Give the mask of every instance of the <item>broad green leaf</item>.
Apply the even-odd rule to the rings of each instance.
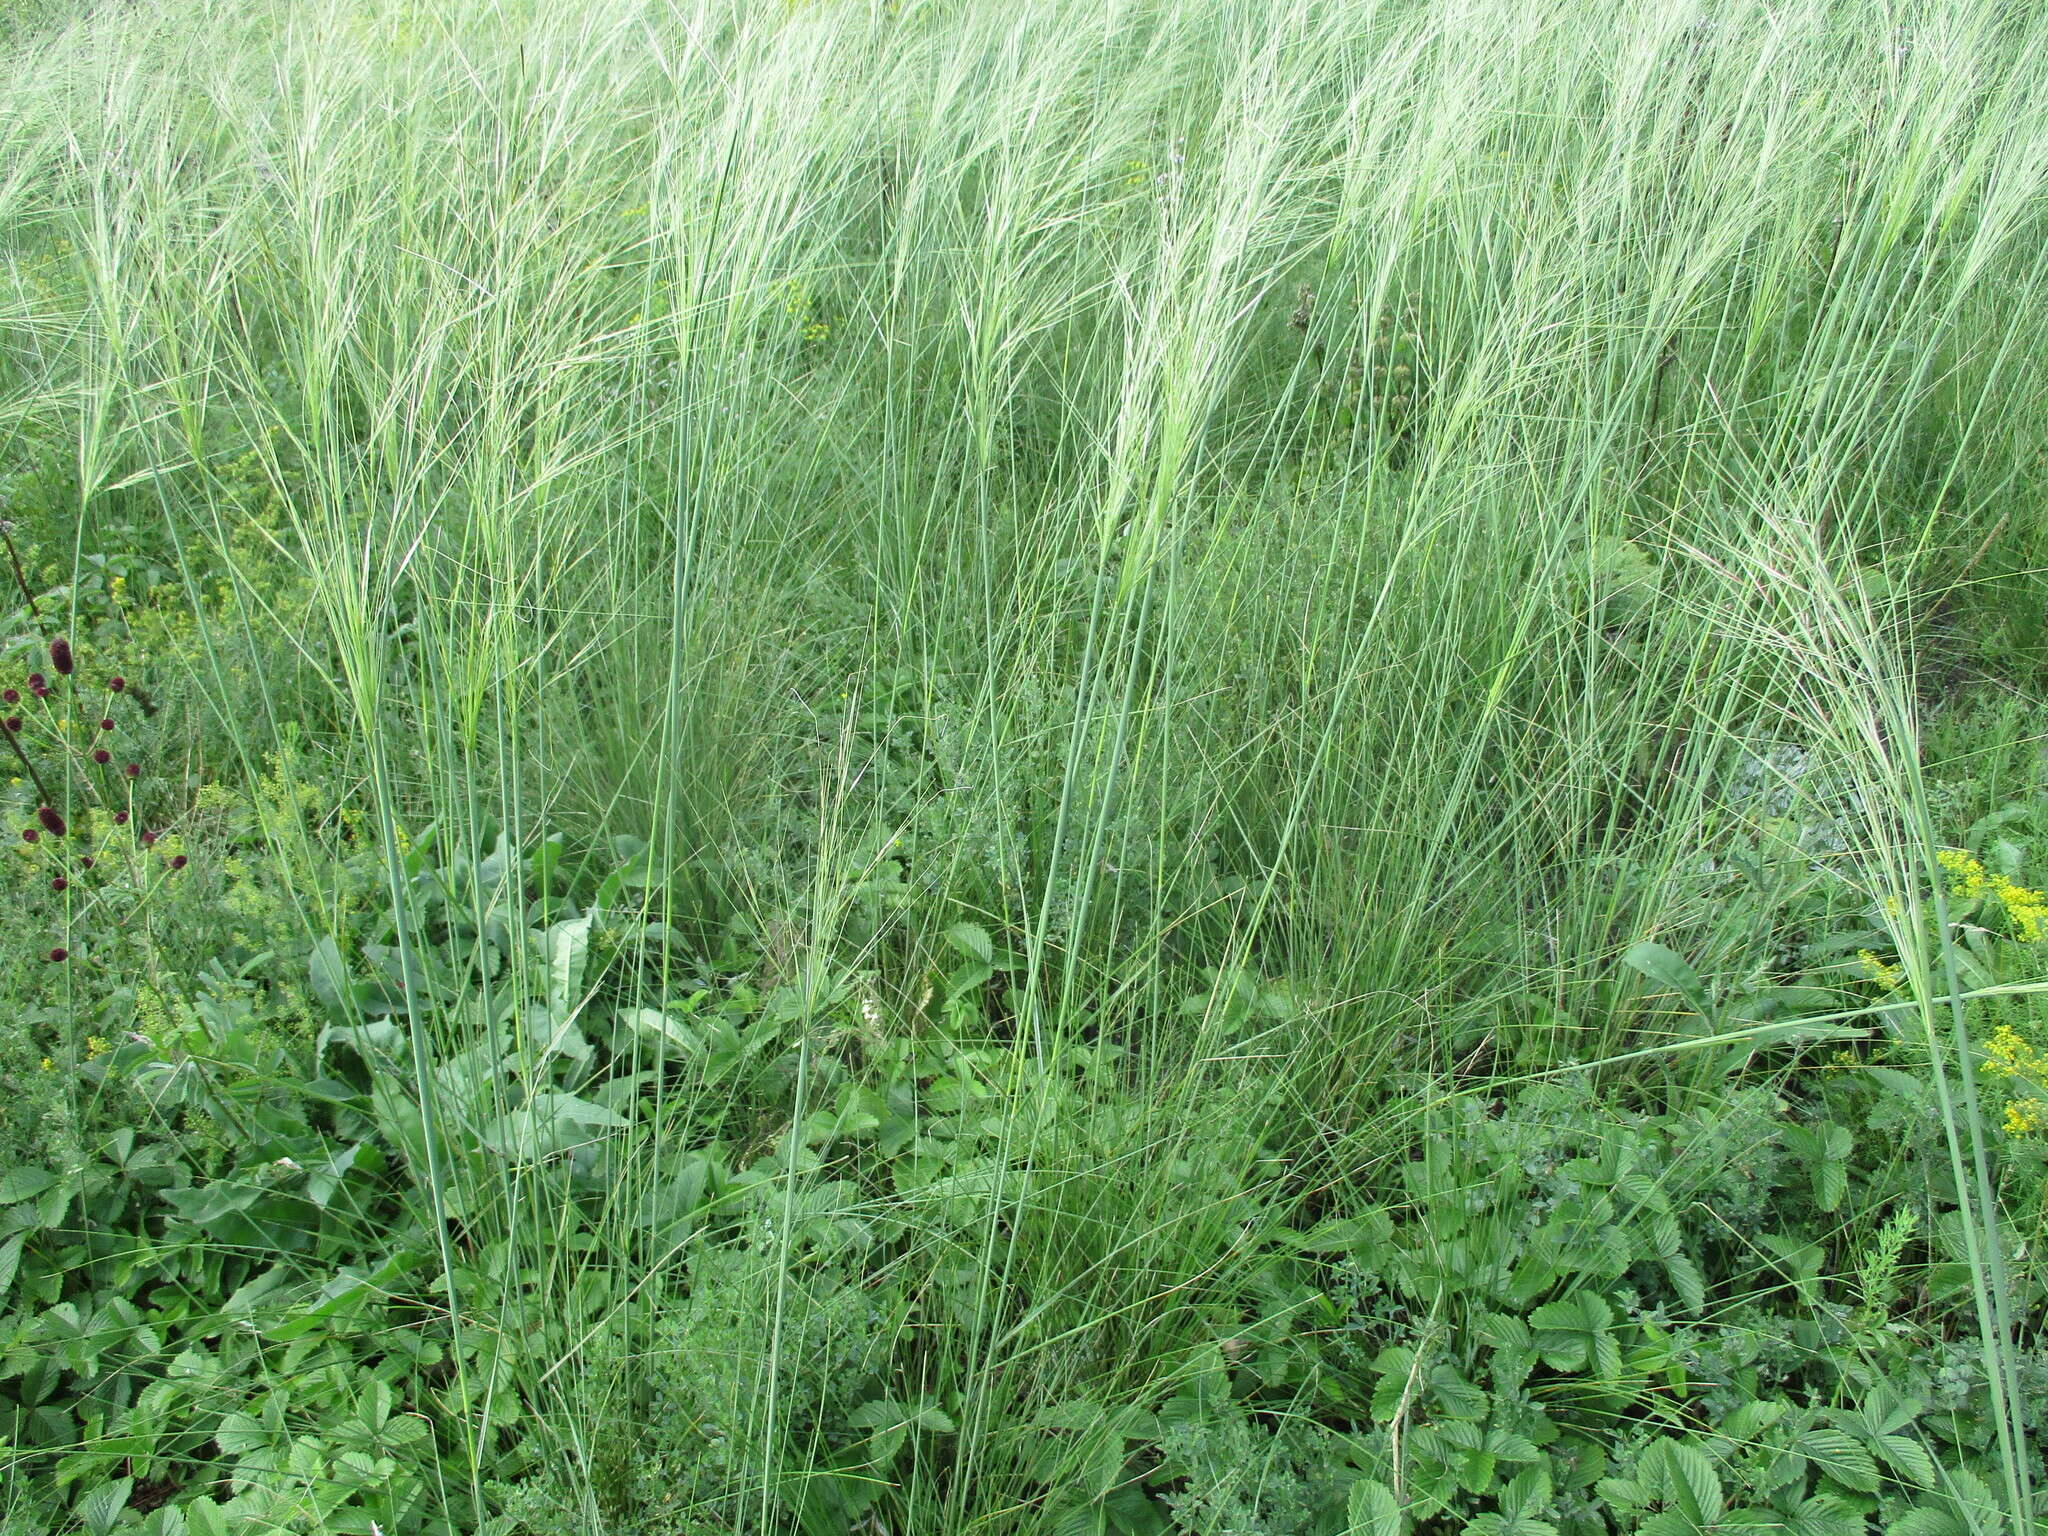
[[[1630,947],[1623,957],[1624,963],[1660,986],[1676,994],[1704,1018],[1712,1018],[1712,1006],[1705,984],[1693,968],[1680,956],[1665,946],[1649,941],[1642,941]]]
[[[646,1007],[637,1007],[621,1011],[620,1020],[638,1041],[659,1060],[700,1053],[703,1044],[687,1027],[660,1010]]]
[[[548,1006],[557,1021],[568,1019],[582,1000],[581,990],[593,918],[587,914],[581,917],[556,923],[546,930],[545,939],[548,968]]]
[[[482,1131],[479,1138],[493,1151],[521,1162],[538,1162],[594,1139],[593,1133],[627,1128],[631,1123],[617,1112],[573,1095],[553,1091],[535,1094],[525,1107],[499,1117]]]
[[[338,1023],[353,1023],[352,993],[347,969],[333,936],[323,936],[313,945],[309,958],[309,983],[315,998]]]
[[[57,1175],[45,1169],[29,1165],[19,1165],[0,1174],[0,1205],[16,1203],[36,1197],[57,1184]]]

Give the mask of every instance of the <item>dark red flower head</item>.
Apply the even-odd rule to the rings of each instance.
[[[49,950],[49,958],[51,962],[63,962],[69,958],[68,950],[62,947],[57,947]]]
[[[110,762],[111,754],[106,749],[96,749],[91,756],[96,764],[104,765]]]
[[[26,680],[26,684],[32,692],[41,691],[46,687],[47,681],[42,673],[30,673]]]
[[[140,835],[140,841],[144,846],[148,846],[152,845],[156,842],[158,835],[155,831],[145,830]]]
[[[114,692],[122,692],[126,685],[125,678],[117,674],[109,679],[108,688]]]
[[[40,835],[36,828],[30,827],[21,830],[20,836],[23,842],[32,844],[39,841]]]
[[[175,870],[180,869],[186,866],[188,859],[186,855],[178,854],[173,857],[169,862],[169,867]]]
[[[94,867],[94,859],[90,856],[83,856],[78,860],[80,867],[88,869]]]
[[[0,691],[0,703],[13,704],[19,701],[20,695],[18,690],[10,687]]]
[[[125,825],[129,819],[129,812],[123,810],[115,813],[113,819],[115,825]]]
[[[99,728],[103,731],[112,731],[115,727],[115,722],[110,718],[104,718],[99,721]]]
[[[37,817],[43,829],[47,831],[54,837],[60,838],[66,836],[67,828],[64,818],[54,807],[45,805],[38,808]]]
[[[51,641],[48,648],[53,668],[60,675],[69,675],[75,670],[75,660],[68,639],[60,636]]]
[[[138,776],[140,771],[139,764],[130,762],[124,766],[123,773],[130,778]]]
[[[67,888],[68,882],[65,877],[59,876],[51,878],[51,889],[56,892],[62,892]]]
[[[15,733],[20,731],[22,727],[22,719],[18,716],[9,716],[0,721],[0,728],[4,728],[8,733]]]

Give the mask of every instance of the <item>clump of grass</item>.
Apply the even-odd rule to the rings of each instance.
[[[1064,1203],[993,1199],[972,1232],[916,1250],[906,1265],[969,1275],[979,1308],[929,1366],[960,1427],[945,1486],[1009,1498],[1026,1480],[1006,1426],[1069,1390],[1140,1395],[1201,1332],[1181,1288],[1235,1251],[1185,1181],[1221,1122],[1263,1127],[1217,1155],[1302,1202],[1367,1198],[1367,1169],[1414,1126],[1388,1084],[1478,1083],[1499,1067],[1501,1017],[1545,1018],[1547,1060],[1592,1062],[1664,1047],[1616,964],[1631,944],[1718,932],[1700,861],[1747,828],[1730,784],[1772,732],[1856,766],[1868,819],[1857,848],[1902,896],[1932,875],[1908,656],[1859,595],[1869,572],[1922,601],[2041,490],[2044,20],[1990,0],[1873,12],[1840,3],[1684,8],[1420,4],[952,5],[448,7],[246,4],[124,7],[9,66],[0,215],[17,249],[66,239],[71,286],[9,298],[11,402],[76,445],[78,528],[140,505],[188,582],[235,577],[246,538],[221,467],[248,458],[287,496],[260,536],[309,592],[308,626],[287,636],[324,678],[318,725],[348,741],[385,860],[400,966],[413,952],[400,826],[430,821],[472,863],[554,827],[646,839],[648,922],[713,940],[737,925],[784,959],[809,1009],[866,977],[880,1031],[912,1029],[961,922],[1001,940],[986,1024],[1029,1084],[1105,1038],[1130,1052],[1130,1153],[1064,1171]],[[470,1225],[551,1288],[624,1262],[630,1198],[568,1259],[555,1244],[567,1207],[545,1182],[509,1169]],[[1991,1231],[1968,1066],[1942,1090],[1959,1191]],[[433,1040],[461,1042],[474,1020],[420,1001],[405,1016],[433,1163]],[[1961,989],[1938,948],[1902,930],[1900,956],[1930,1033]],[[1972,1253],[1989,1379],[2011,1381],[1995,1241]],[[254,763],[276,712],[228,692],[212,680]],[[1049,1102],[1020,1087],[996,1099],[1007,1151]],[[964,1530],[985,1506],[929,1492],[922,1530]],[[462,1392],[549,1393],[514,1367]],[[487,1432],[464,1446],[479,1504]],[[827,1086],[798,1077],[799,1122]]]

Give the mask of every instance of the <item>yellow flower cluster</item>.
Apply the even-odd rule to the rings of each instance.
[[[1874,952],[1868,949],[1858,950],[1857,957],[1868,979],[1876,982],[1889,991],[1899,991],[1904,986],[1904,974],[1900,967],[1886,963]]]
[[[2048,1078],[2048,1057],[2023,1038],[2009,1023],[2000,1026],[1984,1046],[1986,1058],[1984,1069],[1988,1075],[2040,1079]]]
[[[1984,1045],[1985,1059],[1983,1070],[1987,1076],[2023,1079],[2034,1085],[2048,1084],[2048,1056],[2020,1035],[2011,1025],[2001,1025]],[[2048,1132],[2048,1101],[2036,1095],[2028,1094],[2012,1098],[2005,1107],[2003,1124],[2007,1134],[2018,1136]]]
[[[2018,885],[2001,875],[1988,871],[1981,862],[1962,850],[1944,849],[1937,852],[1937,860],[1950,876],[1950,895],[1960,901],[1994,897],[2005,910],[2018,937],[2030,943],[2048,939],[2048,894]]]
[[[830,322],[816,315],[814,301],[807,284],[800,279],[791,278],[784,283],[784,306],[786,314],[801,323],[801,334],[804,341],[813,344],[824,341],[832,334]]]

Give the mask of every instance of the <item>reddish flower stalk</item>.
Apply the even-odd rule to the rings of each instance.
[[[46,804],[55,798],[50,793],[35,766],[20,745],[19,736],[20,723],[17,717],[9,717],[5,730],[0,730],[0,738],[4,738],[37,790],[39,798]]]
[[[23,596],[32,617],[40,619],[40,612],[12,537],[13,523],[0,517],[0,542],[4,542],[10,561],[16,583]]]

